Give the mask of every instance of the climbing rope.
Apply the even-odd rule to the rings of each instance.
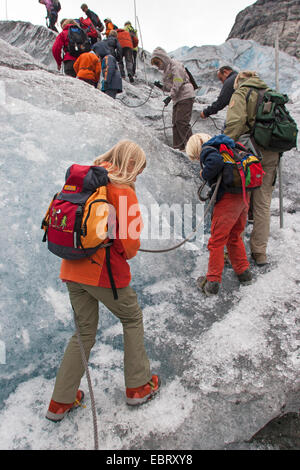
[[[151,96],[154,86],[155,85],[152,85],[149,95],[146,100],[142,103],[137,105],[131,105],[127,103],[123,100],[119,98],[115,98],[120,101],[126,106],[130,108],[136,108],[142,106],[148,102]]]
[[[72,305],[74,316],[74,321],[76,329],[76,332],[80,350],[83,365],[85,370],[88,383],[88,386],[91,399],[92,414],[93,418],[94,438],[94,450],[98,450],[99,446],[98,441],[98,434],[97,419],[95,402],[93,390],[90,376],[89,371],[88,364],[84,349],[82,342],[78,324],[76,320],[76,315],[74,309]]]
[[[199,223],[196,227],[191,233],[191,234],[182,241],[179,243],[173,246],[166,249],[154,250],[144,249],[140,248],[139,251],[143,252],[152,253],[164,253],[172,251],[180,247],[192,238],[196,232],[202,224],[211,207],[214,205],[219,187],[221,182],[222,176],[222,172],[219,176],[210,201]],[[204,186],[203,184],[199,189],[198,193],[198,195],[201,189],[201,192]]]
[[[218,127],[217,126],[214,119],[210,116],[209,117],[212,121],[217,130],[222,131],[222,129]]]

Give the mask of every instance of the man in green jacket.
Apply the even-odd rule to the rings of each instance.
[[[251,256],[259,267],[267,264],[267,259],[266,252],[270,229],[270,209],[272,194],[275,185],[276,175],[279,159],[279,155],[277,152],[266,150],[256,145],[262,157],[262,165],[265,172],[262,185],[252,193],[253,213],[253,228],[250,240]],[[269,88],[258,76],[256,72],[244,71],[238,74],[235,81],[234,86],[235,91],[231,98],[228,108],[224,133],[236,141],[240,141],[245,144],[249,140],[250,134],[255,122],[258,94],[256,90]],[[254,90],[249,94],[251,88]]]

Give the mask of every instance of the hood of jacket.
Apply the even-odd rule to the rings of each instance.
[[[92,48],[93,51],[103,59],[106,55],[110,54],[110,51],[107,44],[106,45],[104,41],[98,41],[97,44],[96,42]]]
[[[211,146],[217,148],[222,144],[226,145],[228,147],[233,148],[235,147],[235,143],[233,139],[224,134],[220,134],[213,137],[210,140],[203,144],[202,149],[203,150],[205,150],[205,146]]]
[[[252,77],[250,78],[240,79],[239,82],[237,89],[238,89],[245,86],[247,87],[251,87],[261,89],[265,89],[269,88],[267,84],[262,80],[258,77]]]
[[[157,47],[153,52],[151,58],[151,59],[156,58],[160,59],[162,62],[164,66],[164,69],[166,69],[169,64],[170,64],[172,60],[168,55],[166,51],[162,48],[161,47]]]

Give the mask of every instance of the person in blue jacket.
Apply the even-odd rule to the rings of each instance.
[[[101,85],[101,90],[106,94],[114,99],[115,99],[117,94],[122,92],[122,80],[120,72],[115,57],[112,56],[107,46],[104,41],[96,43],[92,48],[95,53],[101,60],[101,74],[103,78]]]
[[[186,146],[186,152],[191,160],[200,160],[201,168],[200,175],[213,189],[218,177],[222,172],[222,179],[217,193],[216,202],[213,211],[211,225],[211,236],[208,243],[209,257],[208,267],[206,276],[200,276],[197,281],[199,287],[208,296],[217,294],[221,283],[224,264],[224,248],[227,247],[229,259],[237,277],[241,284],[247,284],[251,281],[252,277],[242,236],[246,224],[249,199],[249,192],[246,196],[247,206],[242,193],[231,193],[232,175],[232,165],[226,164],[221,152],[225,152],[229,155],[233,155],[232,150],[236,144],[232,139],[223,134],[212,137],[206,134],[196,134],[191,136]]]

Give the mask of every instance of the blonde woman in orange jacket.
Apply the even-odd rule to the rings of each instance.
[[[126,392],[126,401],[128,405],[137,405],[147,402],[159,390],[160,384],[159,377],[151,373],[149,361],[144,346],[143,316],[134,291],[129,284],[131,280],[130,268],[127,260],[133,258],[138,252],[140,245],[139,237],[143,226],[134,184],[138,175],[142,173],[146,165],[146,158],[142,149],[134,142],[126,140],[120,142],[107,152],[96,159],[93,164],[103,166],[108,170],[110,182],[107,187],[108,202],[115,208],[116,218],[113,243],[110,250],[110,263],[118,298],[114,298],[104,249],[99,249],[93,257],[93,262],[88,258],[77,260],[62,260],[60,278],[66,282],[71,302],[81,335],[87,359],[95,342],[98,323],[98,301],[103,304],[120,319],[123,327],[124,349],[124,369]],[[57,375],[53,394],[46,417],[53,421],[60,421],[73,408],[79,405],[84,395],[79,387],[84,371],[76,334],[69,343]]]

